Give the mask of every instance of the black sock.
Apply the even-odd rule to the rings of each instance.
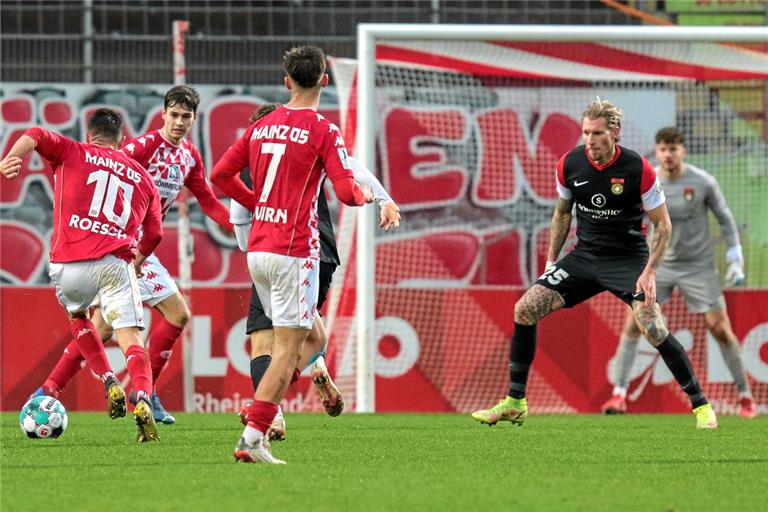
[[[699,384],[689,359],[683,347],[675,337],[670,333],[660,345],[656,347],[663,359],[665,363],[672,373],[678,383],[689,398],[693,408],[695,408],[708,403]]]
[[[526,387],[529,370],[535,355],[536,347],[536,325],[529,326],[515,323],[515,329],[511,340],[510,355],[509,374],[511,383],[508,395],[516,399],[520,399],[526,397]]]
[[[259,384],[271,362],[272,356],[268,354],[256,357],[250,361],[250,370],[254,392],[257,390]]]

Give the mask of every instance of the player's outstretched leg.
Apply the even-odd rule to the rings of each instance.
[[[331,378],[324,361],[324,359],[321,355],[314,363],[312,367],[311,376],[313,382],[321,398],[325,410],[327,414],[333,417],[340,415],[344,407],[343,397]]]
[[[526,398],[516,399],[510,396],[507,396],[489,409],[475,411],[472,415],[472,418],[482,423],[492,426],[501,421],[509,421],[514,424],[520,426],[522,425],[527,416],[527,403]]]
[[[137,441],[138,443],[159,441],[157,426],[153,416],[152,405],[147,399],[141,396],[138,400],[133,412],[134,418],[137,425]]]

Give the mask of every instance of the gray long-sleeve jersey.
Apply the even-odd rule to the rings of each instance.
[[[729,248],[739,244],[739,237],[736,223],[715,178],[705,171],[690,164],[684,164],[684,172],[678,179],[672,180],[664,177],[660,167],[655,168],[664,189],[668,211],[672,225],[671,237],[662,263],[684,263],[688,265],[714,265],[714,253],[710,236],[707,208],[711,210],[718,221],[723,238]]]

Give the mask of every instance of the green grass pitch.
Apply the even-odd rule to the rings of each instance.
[[[722,511],[768,509],[768,417],[746,420],[734,417],[720,418],[721,430],[697,432],[693,415],[563,416],[530,416],[522,428],[503,423],[493,428],[477,424],[467,415],[388,414],[366,415],[345,414],[337,419],[318,414],[287,414],[287,440],[272,447],[275,455],[288,461],[286,466],[247,465],[235,463],[231,453],[242,429],[235,415],[177,415],[177,425],[160,427],[161,443],[140,445],[134,443],[135,428],[130,417],[112,422],[102,413],[71,413],[68,430],[57,440],[28,440],[18,427],[16,413],[1,414],[0,505],[3,511],[174,510],[189,512],[201,510],[349,511],[498,510]]]

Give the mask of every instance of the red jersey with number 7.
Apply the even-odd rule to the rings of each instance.
[[[24,133],[36,141],[35,150],[51,164],[55,171],[54,221],[49,261],[57,263],[94,260],[110,254],[130,262],[134,258],[137,247],[144,255],[149,255],[162,238],[162,220],[158,193],[153,179],[142,166],[119,150],[77,142],[53,132],[39,128],[31,128]],[[144,232],[141,242],[137,243],[139,225]]]
[[[317,199],[323,176],[328,175],[340,200],[355,207],[365,203],[364,195],[354,182],[353,173],[347,160],[346,148],[338,127],[310,108],[293,109],[281,106],[251,125],[240,139],[233,144],[214,167],[211,178],[223,191],[254,212],[253,222],[248,245],[248,251],[268,252],[302,258],[319,258]],[[248,191],[236,175],[246,166],[250,166],[254,192]]]

